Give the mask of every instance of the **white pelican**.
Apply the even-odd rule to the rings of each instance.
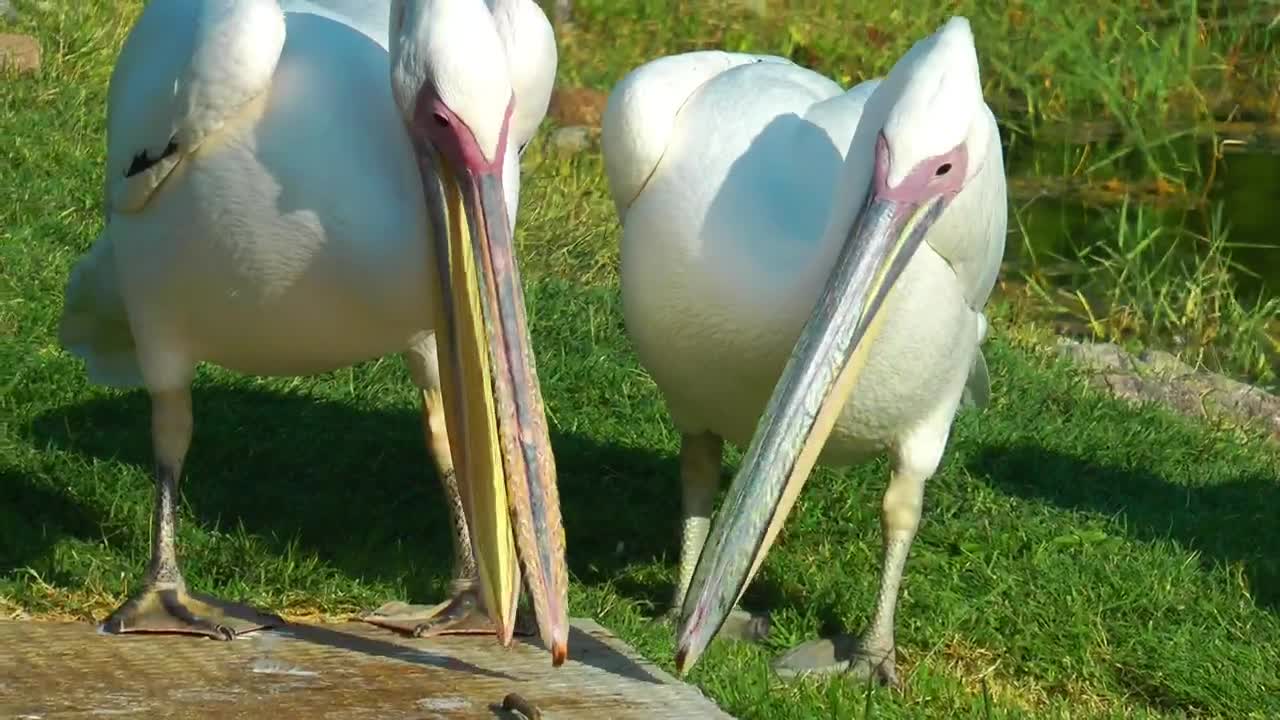
[[[631,72],[612,92],[604,121],[603,150],[612,195],[622,221],[621,278],[626,327],[639,357],[658,385],[682,437],[683,539],[675,606],[681,608],[676,666],[688,670],[725,621],[771,544],[815,462],[844,466],[887,452],[893,472],[883,499],[884,564],[875,616],[860,638],[841,637],[804,644],[773,663],[781,675],[843,670],[895,684],[894,613],[903,569],[920,517],[925,482],[937,469],[962,395],[985,406],[989,382],[979,346],[987,329],[982,311],[998,272],[1007,224],[1005,177],[997,124],[983,98],[970,25],[958,16],[912,48],[884,79],[867,81],[846,92],[830,80],[780,58],[699,51],[655,60]],[[750,448],[708,539],[724,439]]]
[[[193,430],[190,387],[198,362],[211,362],[242,373],[290,376],[328,371],[392,352],[403,352],[422,395],[426,436],[449,498],[455,532],[454,600],[424,613],[375,613],[373,621],[427,632],[496,630],[503,643],[510,643],[520,588],[519,552],[543,641],[558,666],[567,654],[567,572],[554,466],[527,327],[512,237],[519,191],[518,154],[545,115],[557,60],[550,24],[531,0],[285,0],[151,0],[130,32],[111,78],[107,118],[106,228],[70,276],[60,332],[63,345],[85,360],[91,381],[118,387],[144,386],[151,396],[156,488],[151,560],[142,589],[103,623],[108,632],[174,631],[224,638],[282,621],[276,616],[188,591],[176,557],[174,508],[181,469]]]

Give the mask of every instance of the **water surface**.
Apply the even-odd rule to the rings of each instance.
[[[1099,242],[1120,246],[1117,237],[1125,194],[1129,191],[1128,223],[1132,229],[1140,210],[1145,231],[1162,228],[1151,249],[1158,254],[1170,249],[1178,262],[1191,263],[1208,253],[1216,211],[1224,223],[1237,293],[1243,300],[1265,300],[1280,296],[1280,154],[1244,151],[1221,153],[1215,164],[1212,143],[1192,141],[1170,149],[1155,160],[1169,193],[1158,192],[1159,175],[1147,158],[1136,152],[1095,169],[1086,182],[1078,170],[1100,162],[1111,148],[1086,149],[1062,144],[1013,143],[1006,150],[1012,208],[1006,261],[1014,271],[1036,269],[1069,284],[1088,284],[1090,269],[1078,260]]]

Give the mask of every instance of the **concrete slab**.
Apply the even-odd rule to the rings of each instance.
[[[294,625],[228,642],[169,635],[106,636],[89,624],[0,621],[0,718],[42,719],[120,717],[281,720],[366,718],[382,720],[452,718],[518,718],[500,707],[506,694],[517,693],[538,708],[545,720],[587,718],[733,719],[690,685],[684,684],[644,659],[596,622],[573,620],[569,661],[554,669],[545,650],[520,638],[507,650],[485,635],[412,639],[360,622],[326,625]]]

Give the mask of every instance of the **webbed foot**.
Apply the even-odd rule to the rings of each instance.
[[[884,686],[899,688],[900,682],[896,672],[895,649],[891,646],[887,648],[872,648],[864,645],[858,637],[842,634],[834,637],[812,640],[797,646],[773,661],[772,667],[779,676],[789,678],[843,674],[854,680],[861,681],[873,680]]]
[[[741,608],[734,608],[731,612],[716,637],[739,642],[760,642],[767,638],[771,627],[771,621],[768,613],[753,613]],[[673,607],[654,620],[673,628],[677,626],[680,612],[679,608]]]
[[[459,586],[455,585],[450,598],[435,605],[415,605],[393,600],[361,617],[365,622],[416,637],[425,637],[443,635],[497,634],[496,627],[485,611],[477,588],[465,585]],[[522,605],[517,611],[515,634],[528,636],[537,634],[536,621]]]
[[[220,640],[232,640],[238,635],[261,629],[283,626],[286,622],[276,615],[259,611],[249,606],[186,590],[183,585],[166,584],[162,585],[149,585],[112,613],[101,625],[102,631],[112,633],[176,633],[201,635]]]

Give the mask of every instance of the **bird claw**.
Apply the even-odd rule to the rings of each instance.
[[[412,605],[394,600],[362,616],[362,620],[371,624],[404,633],[416,638],[446,635],[460,635],[493,634],[497,632],[496,626],[486,613],[476,590],[468,587],[456,588],[449,599],[434,606]],[[514,634],[525,636],[535,635],[537,631],[536,619],[522,606],[517,612]]]
[[[483,632],[492,632],[494,628],[493,623],[480,609],[473,594],[463,593],[454,596],[441,607],[431,618],[416,625],[411,633],[412,637],[419,638],[448,633],[462,634],[474,629]]]
[[[102,624],[102,631],[115,634],[143,632],[200,635],[223,641],[233,640],[238,635],[256,630],[284,625],[284,620],[273,614],[262,613],[251,607],[188,591],[182,586],[159,587],[148,585],[111,614]]]
[[[847,635],[838,635],[832,638],[815,639],[797,646],[773,661],[772,667],[779,676],[785,678],[819,677],[841,675],[853,680],[864,682],[873,682],[881,686],[898,689],[902,686],[896,671],[895,647],[873,649],[865,646],[858,638]]]
[[[771,628],[771,620],[767,613],[753,613],[736,607],[729,615],[718,634],[719,637],[736,641],[754,643],[761,642],[767,638]]]
[[[464,591],[453,595],[447,600],[433,606],[413,605],[397,601],[389,602],[362,617],[363,621],[417,638],[439,635],[486,634],[496,633],[496,629],[490,618],[484,613],[478,600],[471,591]]]
[[[846,673],[852,679],[864,682],[873,682],[883,687],[901,690],[902,686],[896,670],[895,652],[891,649],[888,655],[878,654],[860,654],[850,661]]]

